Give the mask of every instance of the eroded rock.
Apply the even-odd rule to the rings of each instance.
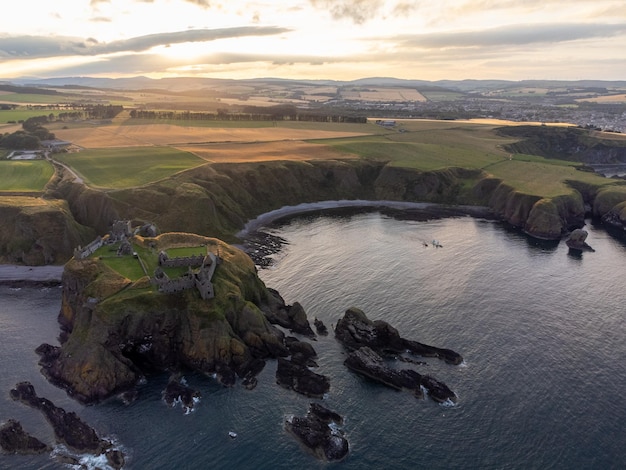
[[[370,321],[362,310],[352,307],[346,311],[344,317],[339,320],[335,328],[335,338],[350,350],[354,350],[366,346],[379,353],[399,353],[407,351],[425,357],[438,357],[452,364],[460,364],[463,360],[461,355],[449,349],[444,349],[405,339],[401,337],[397,330],[386,322],[381,320],[375,321]]]
[[[276,383],[281,386],[312,398],[322,398],[324,394],[330,390],[330,381],[327,377],[310,370],[305,366],[279,357],[278,361],[276,375]]]
[[[383,358],[370,348],[365,346],[349,353],[344,363],[350,369],[373,380],[398,390],[408,390],[413,392],[416,397],[420,398],[423,396],[422,387],[426,389],[430,397],[437,402],[456,401],[456,395],[442,382],[430,376],[422,375],[411,369],[393,369],[386,365]]]
[[[591,246],[586,243],[586,240],[588,236],[588,232],[582,229],[574,229],[570,234],[566,241],[566,245],[570,248],[575,250],[588,251],[595,251]]]
[[[343,418],[336,413],[318,404],[312,403],[306,416],[304,417],[291,417],[286,420],[285,425],[286,430],[290,433],[310,452],[319,459],[326,461],[337,461],[341,460],[347,456],[349,452],[349,444],[342,431],[339,427],[343,422]]]
[[[0,448],[4,452],[10,454],[19,454],[23,455],[34,454],[39,454],[52,451],[51,447],[25,432],[19,422],[10,418],[0,429]]]
[[[113,444],[109,441],[98,436],[96,431],[79,418],[75,412],[67,412],[62,408],[56,406],[50,400],[37,396],[33,386],[28,382],[20,382],[10,391],[10,395],[13,400],[21,402],[41,412],[52,427],[57,441],[65,445],[70,449],[77,452],[98,455],[104,454],[111,455],[111,461],[123,462],[114,468],[121,468],[124,460],[123,455],[120,451],[113,449]]]
[[[197,390],[191,388],[187,386],[183,378],[178,374],[171,377],[163,393],[163,399],[169,406],[173,407],[180,403],[186,414],[194,410],[196,402],[201,398],[201,393]]]

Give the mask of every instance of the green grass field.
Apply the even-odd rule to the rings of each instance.
[[[56,158],[70,166],[87,182],[98,187],[116,189],[121,189],[139,186],[170,176],[180,171],[206,163],[205,161],[189,153],[167,147],[135,147],[130,148],[119,148],[86,150],[78,153],[59,154]]]
[[[139,259],[132,256],[117,256],[116,252],[119,246],[119,243],[111,245],[106,245],[97,250],[92,256],[100,258],[106,265],[123,276],[132,281],[136,281],[145,276],[144,272]],[[152,276],[158,265],[158,251],[150,249],[134,244],[133,249],[144,264],[148,275]],[[201,246],[199,247],[190,247],[172,248],[167,250],[168,255],[172,258],[202,254],[200,255],[206,255],[206,247]],[[170,278],[178,277],[187,272],[188,268],[165,268],[164,271]]]
[[[569,180],[576,180],[599,186],[615,184],[615,181],[595,174],[576,170],[572,162],[567,166],[567,162],[552,160],[541,160],[539,156],[530,161],[518,161],[516,156],[510,161],[506,161],[495,164],[485,170],[499,178],[522,193],[546,197],[554,197],[566,194],[570,194],[572,190],[564,183]]]
[[[56,116],[60,112],[59,110],[43,109],[34,110],[18,108],[14,110],[0,110],[0,124],[4,124],[10,121],[19,122],[27,119],[31,117],[48,116],[52,113]],[[6,95],[0,95],[0,103],[2,100],[2,96],[8,96]]]
[[[425,171],[435,170],[450,167],[479,168],[501,161],[505,158],[505,154],[492,145],[488,147],[457,143],[443,138],[436,143],[437,139],[429,139],[425,142],[415,138],[419,136],[407,133],[388,136],[373,136],[315,141],[324,144],[329,145],[340,151],[356,154],[366,159],[388,161],[393,166],[412,168]],[[409,141],[412,137],[416,141]]]
[[[59,95],[29,94],[12,93],[0,95],[0,102],[5,102],[31,104],[47,104],[66,103],[76,101],[76,96],[71,97],[59,94]]]
[[[32,192],[41,191],[53,175],[54,171],[53,167],[46,161],[41,160],[25,161],[2,160],[0,163],[0,191],[21,192]]]

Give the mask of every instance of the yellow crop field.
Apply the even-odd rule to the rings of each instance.
[[[391,102],[416,101],[423,102],[428,100],[417,90],[409,88],[366,88],[368,89],[358,90],[342,91],[342,97],[345,99],[370,101]]]
[[[591,98],[580,99],[576,101],[584,101],[598,103],[612,103],[610,104],[626,103],[626,94],[616,94],[618,95],[597,96],[599,97]]]
[[[250,128],[187,127],[165,124],[149,124],[147,125],[107,126],[88,128],[63,129],[55,130],[57,138],[69,141],[81,147],[90,149],[103,148],[163,145],[179,146],[190,144],[224,142],[250,142],[319,139],[327,139],[363,135],[363,133],[312,129],[297,129],[280,127]]]
[[[278,141],[276,142],[261,142],[248,144],[234,143],[227,143],[200,145],[188,145],[175,147],[181,150],[192,153],[210,162],[217,163],[256,162],[278,160],[295,160],[299,161],[359,158],[357,155],[339,151],[329,146],[299,141]]]

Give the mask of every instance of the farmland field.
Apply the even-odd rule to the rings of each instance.
[[[32,192],[41,191],[52,176],[54,172],[53,167],[46,161],[41,160],[29,161],[11,161],[5,160],[0,162],[0,191],[23,192]]]
[[[353,131],[355,124],[345,130],[324,130],[314,127],[314,123],[310,123],[313,128],[277,126],[273,128],[271,122],[261,122],[269,127],[253,127],[244,127],[240,124],[236,127],[186,127],[179,125],[165,124],[133,125],[117,125],[54,130],[57,138],[70,141],[79,146],[90,149],[117,147],[145,146],[154,145],[161,146],[165,145],[178,146],[193,143],[232,142],[247,142],[318,139],[323,138],[336,138],[367,133],[370,126],[366,124],[361,124],[362,132]],[[348,125],[337,125],[333,128],[340,129]]]
[[[59,110],[45,109],[31,110],[33,109],[23,109],[19,108],[14,110],[0,110],[0,125],[11,121],[17,122],[25,120],[31,117],[44,116],[48,116],[52,113],[56,116],[60,112]],[[0,101],[2,101],[1,97]]]
[[[612,184],[616,182],[596,174],[576,170],[574,166],[565,166],[562,161],[555,165],[550,159],[543,162],[539,160],[533,161],[519,161],[515,159],[508,161],[504,161],[489,167],[486,171],[501,179],[506,183],[514,187],[519,191],[528,194],[544,197],[553,197],[571,193],[572,189],[565,185],[565,181],[570,180],[584,181],[598,186]]]
[[[26,94],[12,93],[10,94],[3,94],[0,101],[4,103],[17,104],[44,105],[48,104],[67,103],[77,100],[77,96],[71,97],[62,95]]]
[[[343,99],[354,100],[374,101],[379,102],[397,102],[414,101],[423,102],[427,100],[420,92],[415,89],[409,88],[369,88],[359,89],[342,90],[341,95]]]
[[[137,147],[133,148],[118,148],[87,150],[77,153],[58,154],[57,159],[70,166],[91,185],[104,188],[119,189],[138,186],[170,176],[177,172],[203,164],[205,161],[189,153],[167,147]]]
[[[284,160],[297,161],[360,158],[356,155],[337,150],[330,146],[300,141],[280,141],[278,142],[257,142],[245,144],[241,143],[221,143],[215,144],[176,146],[180,150],[190,152],[212,163],[256,162],[278,160]]]

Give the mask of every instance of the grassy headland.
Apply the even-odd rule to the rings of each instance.
[[[183,152],[169,147],[131,147],[129,148],[94,149],[75,153],[59,154],[56,158],[71,167],[91,185],[102,188],[126,188],[138,186],[165,178],[177,172],[203,164],[203,160],[187,152]]]
[[[54,169],[49,162],[41,160],[0,160],[0,192],[33,192],[42,191],[54,173]]]

